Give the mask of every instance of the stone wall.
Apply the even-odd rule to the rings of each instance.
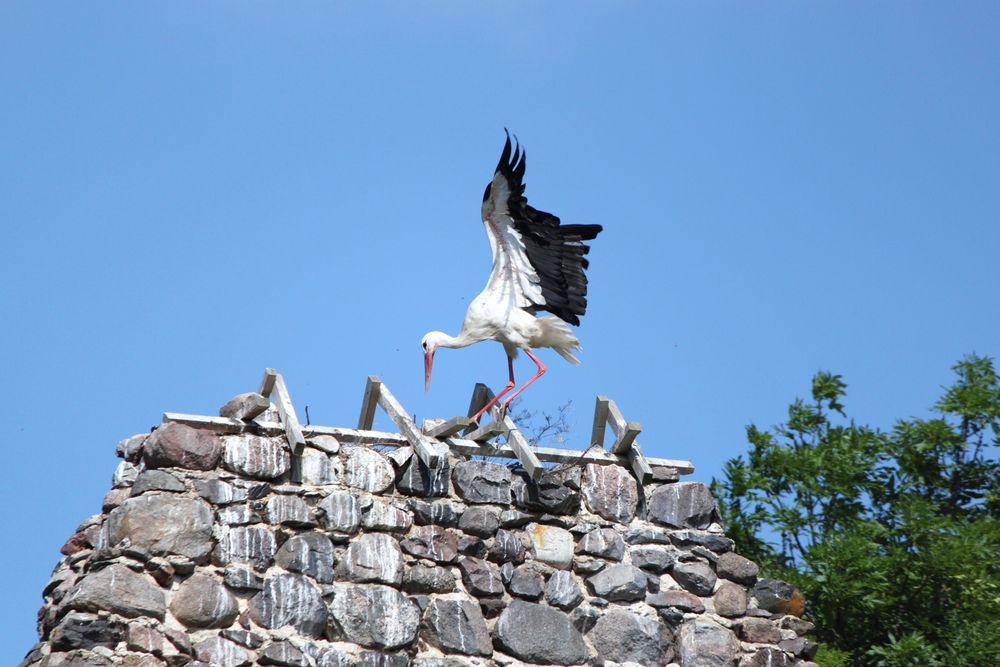
[[[655,483],[640,489],[627,469],[612,465],[566,466],[549,471],[537,485],[511,465],[451,456],[444,468],[431,474],[409,451],[347,445],[327,435],[311,438],[302,458],[293,462],[285,437],[226,435],[170,422],[154,431],[119,442],[120,463],[100,513],[84,521],[64,546],[39,613],[40,639],[21,665],[45,667],[225,665],[440,667],[521,664],[590,665],[807,666],[815,645],[800,636],[812,628],[801,616],[802,596],[785,583],[758,579],[758,566],[735,553],[717,520],[716,505],[704,483],[678,481],[675,470],[658,469]],[[290,483],[292,463],[302,483]]]

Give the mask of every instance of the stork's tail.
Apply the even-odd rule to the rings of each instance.
[[[536,319],[542,331],[538,346],[550,347],[572,364],[579,365],[580,361],[572,353],[581,349],[579,341],[573,334],[568,325],[558,317],[546,316]]]

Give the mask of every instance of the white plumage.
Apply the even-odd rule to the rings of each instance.
[[[508,357],[509,383],[475,416],[476,420],[498,400],[515,387],[513,361],[519,350],[524,350],[537,366],[537,372],[502,404],[501,411],[505,410],[513,399],[547,370],[531,348],[550,347],[572,364],[580,363],[573,353],[581,347],[566,322],[576,324],[586,308],[587,281],[584,270],[589,265],[585,257],[590,248],[582,241],[594,239],[601,230],[600,225],[561,225],[557,217],[529,206],[524,195],[525,154],[517,145],[512,148],[509,134],[492,181],[487,186],[482,205],[482,218],[491,248],[493,265],[486,287],[470,304],[458,336],[452,336],[436,330],[426,334],[422,341],[425,358],[425,386],[429,388],[434,355],[438,347],[463,347],[485,340],[496,340],[502,344]],[[536,317],[535,312],[550,311],[556,316]]]

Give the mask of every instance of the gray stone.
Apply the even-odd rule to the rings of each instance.
[[[601,571],[608,565],[608,562],[601,559],[589,557],[582,557],[578,556],[573,559],[572,569],[576,572],[583,576],[588,576]]]
[[[338,477],[336,469],[328,454],[322,451],[307,447],[303,451],[299,460],[301,479],[303,484],[320,485],[328,485],[338,482]]]
[[[666,545],[671,543],[671,533],[663,530],[645,527],[630,528],[625,534],[624,538],[626,542],[631,545],[640,544],[662,544]]]
[[[397,541],[389,535],[378,533],[371,533],[362,535],[352,542],[335,570],[337,578],[358,582],[376,582],[398,585],[402,582],[403,564],[403,557]]]
[[[261,590],[263,587],[263,578],[259,575],[250,570],[241,567],[231,566],[226,568],[223,575],[225,584],[231,588],[238,590]]]
[[[583,592],[573,575],[567,571],[560,570],[555,572],[549,579],[545,591],[545,599],[551,605],[564,609],[571,609],[577,606],[583,599]]]
[[[275,495],[268,500],[266,508],[268,520],[271,524],[298,527],[312,527],[316,525],[308,506],[302,498],[292,495]]]
[[[116,455],[120,458],[133,463],[137,463],[141,456],[141,452],[143,444],[150,434],[148,433],[143,433],[129,437],[118,442],[116,446]]]
[[[681,627],[677,649],[680,667],[732,667],[740,648],[739,642],[730,630],[707,618],[696,618],[685,622]]]
[[[220,529],[220,537],[214,553],[214,559],[221,564],[242,563],[249,564],[259,570],[264,570],[270,565],[277,549],[275,537],[270,528],[266,526],[233,526]]]
[[[485,507],[478,506],[469,508],[462,514],[457,525],[463,532],[480,537],[487,538],[492,537],[497,531],[500,525],[498,515],[495,510]]]
[[[815,625],[811,622],[792,616],[785,616],[780,619],[779,628],[792,630],[797,635],[802,636],[810,633],[815,629]]]
[[[212,470],[218,465],[222,452],[222,442],[219,436],[210,431],[197,429],[178,423],[168,423],[155,430],[145,442],[142,448],[143,459],[147,468],[173,467],[200,470]]]
[[[409,645],[415,639],[420,619],[420,611],[416,604],[395,589],[380,585],[357,586],[339,586],[329,610],[344,639],[368,647],[393,649]]]
[[[655,619],[620,610],[611,610],[600,618],[588,635],[600,658],[620,663],[628,662],[652,666],[664,665],[673,659],[672,634],[666,626]]]
[[[252,509],[249,504],[225,507],[218,512],[218,523],[231,526],[236,525],[247,525],[263,522],[262,516]],[[255,502],[254,505],[261,505]]]
[[[626,546],[621,536],[614,530],[610,528],[602,528],[586,533],[577,546],[577,552],[587,554],[618,561],[622,560]]]
[[[753,588],[753,596],[758,602],[759,608],[778,614],[789,614],[795,616],[801,616],[804,611],[804,599],[800,591],[789,583],[773,579],[760,579]]]
[[[627,524],[634,518],[638,500],[638,491],[636,483],[630,472],[617,465],[606,465],[588,464],[585,469],[583,488],[583,496],[590,511],[610,521]]]
[[[558,569],[569,569],[573,561],[573,556],[575,541],[572,534],[565,529],[536,523],[528,525],[526,531],[532,546],[532,552],[535,559]]]
[[[285,641],[279,641],[271,644],[263,649],[259,656],[259,664],[267,664],[280,665],[288,667],[309,667],[309,661],[304,653],[289,642]]]
[[[580,469],[575,467],[567,470],[545,472],[537,482],[531,481],[527,474],[522,471],[512,475],[511,490],[514,504],[525,509],[562,514],[576,514],[580,506],[579,482],[580,478]],[[574,481],[567,482],[567,478],[575,481],[575,490],[571,485]]]
[[[51,632],[48,639],[53,650],[89,649],[99,646],[113,648],[125,637],[126,627],[122,622],[88,613],[71,612],[66,614]]]
[[[343,447],[347,455],[343,482],[349,486],[374,493],[382,493],[392,485],[394,478],[394,473],[392,465],[384,455],[373,449],[361,446]]]
[[[325,527],[333,531],[348,534],[356,532],[360,524],[361,516],[357,499],[353,494],[345,492],[335,492],[330,494],[321,501],[318,506],[323,512]]]
[[[440,526],[424,525],[412,529],[408,537],[400,542],[400,547],[409,554],[422,558],[426,558],[443,563],[453,562],[458,556],[458,540],[456,534]]]
[[[195,644],[193,648],[195,658],[205,664],[214,667],[240,667],[251,664],[250,653],[245,649],[232,641],[216,636],[207,638]],[[188,663],[186,667],[191,667],[194,663]]]
[[[653,520],[671,527],[704,529],[716,520],[718,513],[715,502],[707,486],[700,482],[684,482],[660,486],[651,493],[648,500],[648,511]]]
[[[741,663],[741,667],[789,667],[794,663],[785,654],[782,650],[771,648],[761,648],[752,655],[748,661]]]
[[[274,629],[285,626],[293,626],[300,632],[312,637],[322,636],[326,624],[327,612],[319,590],[305,576],[294,574],[277,574],[267,578],[261,591],[250,600],[249,605],[250,616],[254,622],[265,628]]]
[[[490,562],[471,557],[463,557],[458,560],[458,565],[464,585],[469,592],[478,597],[486,597],[499,596],[504,593],[504,588],[498,567]]]
[[[332,435],[323,434],[307,437],[307,442],[308,445],[328,454],[337,454],[340,450],[340,442]]]
[[[462,506],[448,500],[430,501],[411,499],[409,505],[414,517],[415,523],[419,525],[437,525],[445,527],[455,527],[459,523],[459,518],[462,513]]]
[[[701,596],[711,595],[717,580],[716,574],[707,563],[700,561],[680,562],[676,563],[671,571],[672,576],[684,589]]]
[[[113,564],[108,567],[85,576],[68,595],[63,604],[66,608],[89,612],[109,611],[118,615],[130,618],[141,616],[149,616],[162,621],[165,615],[166,607],[164,594],[152,578],[144,574],[139,574],[121,564]]]
[[[220,631],[219,635],[225,638],[235,642],[247,648],[256,649],[262,646],[265,638],[260,634],[237,628],[231,628]]]
[[[499,529],[494,538],[490,541],[487,556],[489,560],[499,563],[518,563],[523,562],[526,550],[524,545],[516,534],[507,530]]]
[[[421,638],[447,654],[459,653],[469,655],[490,656],[493,651],[490,635],[478,603],[474,600],[459,594],[439,596],[432,599],[423,615]]]
[[[452,475],[456,490],[463,499],[471,503],[511,504],[511,470],[505,466],[483,461],[473,461],[469,460],[457,464]]]
[[[409,657],[405,654],[393,654],[374,651],[362,651],[356,667],[408,667],[410,663]]]
[[[196,480],[194,484],[197,492],[201,497],[213,504],[218,505],[224,505],[236,502],[245,502],[248,498],[247,490],[244,488],[239,488],[221,480],[212,478],[214,479]]]
[[[647,577],[640,569],[628,564],[617,564],[606,568],[587,580],[595,595],[610,601],[631,601],[640,600],[645,597],[647,585]]]
[[[538,600],[542,595],[545,583],[544,576],[535,563],[528,563],[515,568],[510,578],[509,589],[512,595],[522,598],[533,600]]]
[[[380,498],[372,498],[372,503],[363,513],[362,524],[365,528],[373,530],[396,531],[406,531],[413,525],[413,519],[409,512],[400,509],[388,501]]]
[[[550,607],[515,599],[500,616],[494,630],[494,639],[500,647],[515,657],[530,663],[569,665],[579,664],[587,660],[588,652],[582,636],[565,613]]]
[[[749,617],[742,620],[739,626],[739,632],[740,638],[747,642],[756,643],[768,643],[777,644],[781,639],[781,632],[770,620],[762,618]]]
[[[196,628],[220,628],[230,626],[239,612],[236,598],[215,578],[196,573],[181,584],[171,597],[170,610],[174,617],[187,627]]]
[[[455,590],[455,579],[450,570],[440,567],[431,567],[423,565],[414,565],[405,570],[403,578],[403,587],[407,592],[427,594],[434,593],[447,593]]]
[[[139,473],[132,487],[131,496],[137,496],[149,491],[183,492],[187,489],[184,484],[175,476],[165,471],[154,469],[149,469]]]
[[[811,659],[815,654],[818,648],[817,644],[801,637],[781,640],[778,644],[779,648],[787,653],[807,659]]]
[[[661,591],[660,596],[662,599],[663,606],[673,607],[684,612],[695,613],[701,614],[706,610],[703,601],[697,596],[687,591],[676,589],[671,590]]]
[[[725,617],[738,617],[744,615],[747,609],[747,592],[743,587],[729,581],[725,581],[719,587],[713,596],[715,611],[718,615]]]
[[[441,465],[434,469],[430,469],[416,456],[412,456],[406,463],[396,484],[397,489],[402,493],[409,495],[423,497],[435,497],[448,495],[449,489],[450,463],[448,458],[449,448],[445,443],[440,443],[434,446],[441,457]]]
[[[670,533],[670,539],[673,544],[683,548],[691,548],[694,546],[701,546],[706,548],[715,553],[721,553],[731,551],[734,545],[733,541],[725,536],[697,530],[675,530]]]
[[[634,547],[630,551],[631,560],[633,564],[642,569],[657,573],[662,573],[668,571],[675,563],[677,559],[677,552],[669,548],[656,545],[643,545]]]
[[[112,547],[128,538],[132,546],[141,548],[155,555],[177,554],[196,560],[204,558],[211,550],[213,515],[210,506],[200,499],[170,494],[147,494],[126,500],[122,505],[112,511],[102,527],[101,546]]]
[[[225,405],[220,408],[219,415],[223,417],[246,421],[253,419],[267,410],[271,405],[269,400],[259,393],[253,392],[246,392],[238,395],[229,400]]]
[[[268,480],[277,478],[288,472],[290,465],[290,457],[287,446],[281,438],[272,438],[249,435],[230,436],[225,439],[223,462],[224,467],[238,474],[256,479]]]
[[[329,583],[333,582],[334,552],[332,543],[324,534],[312,532],[296,535],[287,540],[278,551],[275,557],[276,564],[291,572],[306,574],[322,583]]]
[[[458,538],[458,549],[460,554],[480,558],[486,558],[488,554],[488,550],[487,543],[481,538],[465,535]]]
[[[535,519],[535,515],[526,513],[513,509],[501,511],[500,518],[500,524],[502,528],[507,529],[523,527]]]

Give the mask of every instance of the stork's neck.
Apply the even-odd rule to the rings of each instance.
[[[456,348],[466,347],[481,340],[481,338],[474,337],[463,329],[457,336],[452,336],[438,331],[437,342],[439,347]]]

